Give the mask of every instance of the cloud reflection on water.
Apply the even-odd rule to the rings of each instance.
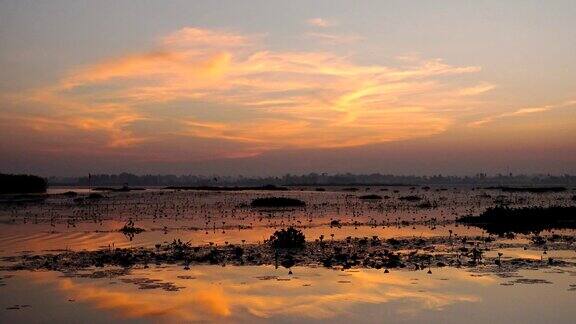
[[[264,319],[283,317],[306,320],[331,319],[354,312],[356,307],[371,304],[384,305],[399,302],[402,306],[394,308],[394,312],[405,316],[423,311],[440,310],[453,304],[480,301],[480,297],[457,292],[458,285],[491,285],[496,280],[489,277],[472,277],[468,273],[455,269],[442,270],[442,275],[450,280],[444,280],[418,272],[396,271],[386,274],[380,271],[366,270],[343,272],[323,269],[299,268],[294,269],[295,275],[288,281],[279,281],[272,277],[264,281],[261,276],[280,276],[287,279],[285,269],[276,270],[270,267],[233,267],[217,268],[213,266],[200,266],[187,271],[172,268],[164,269],[136,270],[132,276],[161,280],[184,288],[176,292],[157,290],[144,290],[122,283],[112,284],[107,280],[91,280],[72,278],[59,278],[58,274],[50,272],[38,272],[30,274],[34,280],[45,283],[56,284],[56,289],[65,296],[99,309],[112,312],[123,318],[139,318],[166,321],[209,321],[236,320],[249,318]],[[184,275],[195,279],[177,278]]]

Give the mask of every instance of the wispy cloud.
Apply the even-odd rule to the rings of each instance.
[[[73,131],[106,135],[109,148],[133,147],[146,142],[176,137],[241,143],[232,154],[236,156],[251,155],[271,149],[345,147],[430,136],[445,131],[454,120],[446,111],[455,111],[476,103],[472,98],[491,89],[492,85],[485,83],[470,86],[465,82],[451,82],[460,75],[478,72],[481,68],[474,66],[452,66],[439,59],[412,59],[401,67],[356,64],[351,58],[328,52],[302,51],[276,51],[266,48],[261,36],[241,35],[233,32],[187,27],[160,38],[150,51],[106,59],[72,70],[55,84],[17,96],[20,104],[41,105],[46,109],[42,116],[29,116],[27,125],[48,134],[57,125],[64,124]],[[182,107],[175,111],[175,103]]]
[[[363,39],[363,38],[357,35],[351,34],[339,34],[327,33],[313,32],[309,32],[304,35],[307,37],[324,43],[337,45],[348,44],[354,43]]]
[[[572,107],[576,106],[576,100],[570,100],[558,104],[548,105],[537,107],[531,107],[523,108],[510,112],[495,115],[486,117],[469,123],[469,126],[476,127],[483,126],[490,123],[500,119],[507,118],[522,116],[539,113],[546,112],[556,109]]]
[[[476,96],[492,90],[495,88],[495,85],[485,82],[480,83],[480,84],[459,90],[459,94],[462,96]]]
[[[322,28],[332,27],[337,25],[335,21],[329,20],[325,18],[321,18],[317,17],[318,18],[312,18],[307,20],[307,24],[308,24],[311,26]]]
[[[452,305],[479,302],[480,298],[476,296],[457,293],[448,293],[434,280],[420,282],[421,289],[414,288],[408,274],[392,274],[383,276],[375,272],[362,271],[349,273],[355,285],[335,285],[336,274],[328,274],[315,278],[314,285],[316,290],[298,289],[302,283],[288,280],[281,287],[281,293],[269,293],[279,289],[275,281],[269,280],[255,280],[249,286],[236,284],[232,275],[222,276],[212,271],[199,269],[191,270],[198,280],[187,280],[178,278],[176,274],[166,271],[151,273],[152,279],[164,282],[171,282],[187,288],[175,294],[160,294],[152,290],[144,290],[135,295],[118,285],[102,285],[92,281],[82,281],[69,278],[56,278],[57,274],[50,272],[31,272],[28,278],[37,282],[55,284],[54,288],[78,301],[97,309],[113,311],[121,319],[153,318],[157,321],[172,322],[195,322],[218,321],[236,322],[244,317],[237,315],[236,310],[241,309],[252,316],[262,320],[267,320],[277,317],[297,316],[305,320],[328,321],[336,319],[343,313],[349,312],[362,303],[384,304],[410,300],[410,305],[396,309],[399,313],[437,311]],[[450,279],[459,284],[485,286],[493,283],[494,279],[487,277],[473,277],[456,274]],[[235,275],[249,276],[254,274],[242,269],[236,269]],[[216,280],[223,282],[221,286],[212,284]]]

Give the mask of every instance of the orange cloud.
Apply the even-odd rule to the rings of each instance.
[[[161,41],[163,45],[170,47],[183,47],[196,49],[217,48],[234,48],[251,44],[253,40],[250,38],[234,33],[189,27],[185,27],[172,33],[167,36],[163,37]]]
[[[266,50],[259,36],[245,36],[232,32],[186,27],[159,39],[151,51],[107,59],[73,70],[54,85],[33,91],[19,97],[20,102],[46,105],[47,113],[42,116],[42,130],[49,131],[51,119],[83,132],[100,132],[108,135],[107,147],[112,148],[135,146],[151,139],[160,142],[165,135],[244,143],[233,155],[240,156],[251,155],[271,149],[345,147],[429,136],[443,132],[453,123],[455,114],[464,107],[476,106],[475,97],[493,89],[491,84],[468,85],[464,82],[453,82],[460,75],[478,72],[481,68],[474,66],[454,67],[438,59],[427,60],[414,57],[402,61],[401,66],[367,65],[357,64],[350,58],[327,52],[303,51],[294,52]],[[176,103],[185,106],[176,113],[171,106]],[[140,126],[147,124],[146,133]],[[313,20],[322,26],[321,20]]]
[[[547,105],[539,107],[534,107],[522,108],[514,111],[491,116],[486,117],[476,121],[469,123],[469,126],[476,127],[482,126],[486,124],[490,123],[499,119],[513,117],[521,116],[550,111],[556,109],[562,108],[566,108],[576,106],[576,100],[570,100],[557,104]]]
[[[318,18],[312,18],[307,20],[307,23],[311,26],[322,28],[325,28],[335,26],[336,24],[335,22],[324,18]]]
[[[257,276],[286,274],[285,269],[276,270],[271,267],[226,267],[214,272],[214,266],[197,266],[186,272],[173,268],[160,271],[145,271],[133,269],[132,278],[143,277],[165,283],[169,282],[182,289],[176,292],[160,293],[156,290],[139,290],[129,284],[119,283],[111,286],[107,280],[77,280],[73,278],[59,278],[56,272],[36,272],[28,274],[35,282],[55,285],[58,291],[66,297],[96,309],[109,312],[123,318],[150,320],[158,322],[190,321],[215,322],[223,321],[235,322],[249,314],[261,319],[268,319],[279,316],[321,320],[329,320],[350,312],[359,305],[372,304],[377,307],[389,307],[388,302],[408,301],[408,306],[394,305],[394,311],[416,313],[442,309],[450,305],[481,301],[478,296],[456,292],[454,287],[471,285],[480,286],[495,285],[495,279],[488,277],[474,277],[460,270],[442,270],[443,275],[451,277],[449,282],[434,279],[422,273],[396,271],[388,274],[373,270],[356,270],[344,272],[325,269],[303,268],[294,269],[298,275],[287,281],[259,280]],[[412,278],[419,278],[418,285],[414,285]],[[181,275],[186,275],[196,279],[182,279]],[[352,282],[340,284],[338,280],[346,280]],[[312,284],[306,287],[302,284]]]
[[[311,39],[319,41],[328,44],[337,45],[354,43],[363,39],[363,38],[357,35],[351,34],[334,34],[314,32],[308,32],[305,36]]]

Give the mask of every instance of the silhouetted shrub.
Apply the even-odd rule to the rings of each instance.
[[[4,174],[0,174],[0,193],[42,193],[46,192],[48,186],[46,180],[40,177],[32,175],[22,175]]]
[[[299,230],[293,227],[289,227],[289,228],[276,231],[270,238],[270,241],[275,248],[300,248],[304,247],[305,243],[305,237],[303,233]]]

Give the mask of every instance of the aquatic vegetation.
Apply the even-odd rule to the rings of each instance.
[[[90,193],[87,198],[90,199],[101,199],[105,197],[101,194],[97,193]]]
[[[254,199],[251,203],[251,207],[302,207],[307,206],[305,202],[301,200],[293,198],[281,197],[268,197],[266,198],[258,198]]]
[[[497,190],[501,190],[503,192],[517,192],[538,193],[548,193],[563,192],[567,190],[567,188],[565,187],[516,187],[501,186],[497,187],[486,187],[485,189]]]
[[[288,188],[274,185],[266,185],[262,186],[235,186],[231,187],[225,186],[168,186],[163,189],[178,190],[188,190],[211,191],[285,191],[289,190]]]
[[[437,207],[437,205],[432,203],[428,201],[426,201],[421,203],[417,206],[420,208],[426,209],[433,208]]]
[[[409,195],[407,196],[403,196],[398,198],[399,200],[412,202],[421,201],[422,199],[422,197],[417,196],[413,195]]]
[[[293,227],[289,227],[289,228],[276,231],[270,238],[271,245],[277,248],[300,248],[304,247],[305,243],[305,237],[303,233],[299,230]]]
[[[398,240],[394,238],[391,238],[386,241],[386,242],[391,245],[393,246],[397,246],[398,245],[402,243]]]
[[[126,185],[123,186],[119,188],[109,187],[97,187],[92,189],[92,190],[96,191],[100,191],[119,192],[125,192],[136,191],[140,191],[147,190],[144,188],[134,187],[130,187]]]
[[[144,229],[136,227],[134,222],[130,219],[119,231],[123,233],[128,235],[131,234],[137,234],[145,231]]]
[[[531,242],[536,245],[540,246],[546,244],[546,239],[541,236],[537,235],[533,235],[535,236],[531,237]]]
[[[375,194],[371,194],[369,195],[363,195],[358,197],[359,199],[368,200],[381,200],[382,198],[383,197]]]
[[[284,256],[280,262],[281,263],[279,264],[288,269],[292,268],[295,264],[296,266],[296,261],[292,255],[291,254],[287,254],[289,255]],[[293,274],[291,272],[291,270],[289,274]]]
[[[9,204],[7,205],[14,204],[19,205],[33,203],[31,204],[38,203],[43,203],[47,198],[47,196],[43,194],[2,194],[0,197],[0,204]]]
[[[535,261],[517,260],[502,257],[498,262],[495,254],[482,255],[493,247],[503,252],[502,238],[511,237],[508,232],[501,236],[469,236],[469,232],[481,233],[478,229],[454,225],[456,215],[479,213],[494,205],[493,200],[479,197],[482,191],[472,193],[466,190],[426,191],[421,188],[400,187],[387,191],[393,198],[368,204],[357,198],[363,194],[343,193],[341,187],[326,187],[326,193],[303,187],[286,193],[281,197],[270,197],[272,193],[252,192],[154,190],[126,193],[109,192],[103,200],[91,200],[81,193],[75,198],[69,198],[62,194],[47,195],[46,203],[3,207],[8,220],[18,225],[50,223],[57,232],[62,224],[68,228],[82,224],[82,231],[88,222],[97,231],[109,231],[102,222],[133,218],[141,225],[146,224],[147,235],[135,236],[140,232],[134,223],[127,223],[122,233],[129,239],[135,238],[137,248],[124,248],[133,244],[124,241],[97,251],[102,245],[92,245],[80,252],[61,250],[59,246],[49,247],[56,254],[17,256],[13,261],[18,262],[14,267],[29,269],[48,269],[64,271],[96,266],[147,267],[151,265],[177,264],[187,270],[198,264],[229,265],[324,266],[337,269],[360,268],[390,269],[401,268],[431,271],[429,267],[455,267],[484,268],[501,272],[523,267],[542,267],[566,261],[555,256],[551,262],[547,256]],[[501,194],[512,206],[544,206],[555,203],[571,203],[572,192],[554,195],[534,195],[530,193]],[[553,250],[571,248],[574,241],[563,232],[556,235],[543,234],[541,240],[527,242],[510,247]],[[306,208],[282,208],[275,204],[270,208],[250,208],[252,200],[276,198],[305,201]],[[289,232],[290,227],[294,228],[294,234],[270,236],[277,228]],[[361,187],[361,192],[368,191],[365,195],[381,191],[373,187]],[[411,196],[422,197],[421,201],[400,200],[396,198]],[[410,235],[415,229],[419,234],[411,237],[396,235],[396,231]],[[70,245],[71,250],[78,251],[85,248],[81,245]],[[295,232],[314,238],[307,242]],[[433,237],[420,236],[422,230],[430,232]],[[190,240],[208,243],[193,246]],[[150,242],[148,237],[156,237],[156,244]],[[262,242],[263,232],[270,239]],[[113,235],[121,230],[116,225]],[[77,198],[83,203],[73,203]],[[177,224],[182,221],[186,222],[184,226]],[[392,236],[380,232],[392,232]]]
[[[474,264],[477,264],[482,258],[483,254],[483,251],[477,247],[474,247],[470,252],[469,256],[470,256],[472,260],[470,261]]]
[[[193,265],[207,264],[216,265],[281,265],[289,269],[295,265],[308,266],[321,264],[325,267],[339,269],[362,268],[386,269],[401,268],[431,271],[431,267],[466,267],[486,272],[511,272],[527,268],[567,267],[574,266],[574,261],[550,259],[543,260],[516,258],[504,259],[497,257],[484,257],[484,252],[493,248],[502,248],[502,242],[480,244],[482,237],[462,238],[463,246],[456,251],[448,245],[452,241],[447,238],[412,238],[388,240],[381,240],[376,237],[351,238],[344,240],[316,241],[304,243],[304,235],[297,230],[286,229],[278,231],[272,236],[270,241],[262,244],[246,244],[241,247],[230,244],[221,246],[213,245],[192,246],[189,242],[176,240],[168,244],[158,244],[152,248],[105,248],[94,251],[80,251],[76,252],[67,250],[43,255],[23,254],[1,258],[7,265],[0,268],[8,271],[48,269],[68,273],[93,267],[118,266],[125,268],[140,266],[146,267],[150,264],[182,264],[187,271]],[[277,246],[281,241],[288,245]]]
[[[499,206],[490,208],[478,216],[467,216],[459,218],[457,222],[473,225],[485,229],[490,233],[501,234],[509,232],[524,233],[537,233],[543,230],[569,228],[576,228],[576,207],[561,207],[557,206],[549,207],[535,207],[513,208]]]
[[[142,186],[217,186],[227,187],[272,185],[279,186],[336,186],[349,187],[369,185],[374,186],[386,186],[409,187],[421,186],[424,191],[432,185],[469,185],[496,188],[496,186],[532,187],[543,186],[572,186],[576,181],[576,176],[568,175],[557,176],[553,175],[536,175],[532,176],[520,175],[497,175],[493,176],[485,175],[471,177],[467,176],[443,176],[439,175],[431,177],[411,175],[407,176],[375,173],[367,174],[321,174],[313,173],[296,175],[292,174],[281,177],[273,176],[241,177],[220,177],[216,178],[198,175],[174,175],[170,174],[138,175],[124,172],[119,174],[92,174],[90,179],[86,176],[75,178],[71,184],[78,186],[87,186],[90,182],[96,186],[120,186],[126,183]]]

